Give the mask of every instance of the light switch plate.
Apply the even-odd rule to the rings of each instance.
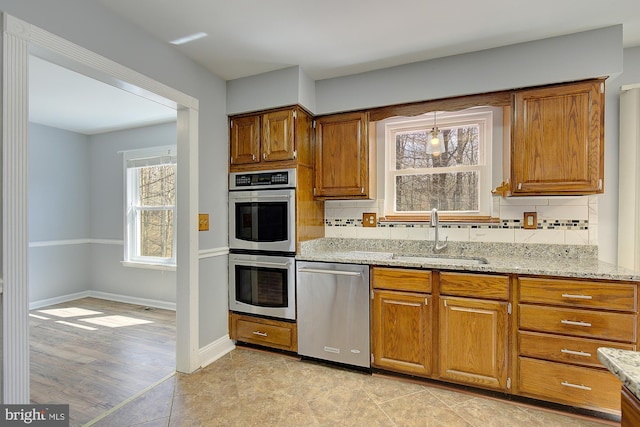
[[[199,214],[199,231],[208,231],[209,229],[209,214]]]
[[[537,229],[537,213],[535,212],[524,212],[524,223],[523,228],[526,229]]]
[[[362,224],[363,222],[363,227],[376,227],[377,225],[376,214],[374,213],[363,213]]]

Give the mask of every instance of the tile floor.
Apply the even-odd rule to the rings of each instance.
[[[615,422],[575,417],[471,394],[457,392],[442,388],[327,366],[282,355],[239,347],[212,364],[190,375],[177,374],[167,379],[132,401],[87,424],[99,427],[156,426],[336,426],[443,426],[503,427],[532,426],[559,427],[619,425]]]

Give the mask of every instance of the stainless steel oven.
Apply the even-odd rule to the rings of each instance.
[[[229,306],[231,311],[291,320],[296,320],[295,281],[296,220],[295,192],[296,182],[296,169],[230,173],[229,198],[229,245],[230,249],[229,264]]]
[[[296,179],[295,168],[284,170],[235,173],[230,174],[229,210],[229,247],[234,250],[270,251],[294,254],[296,249],[295,238],[296,229],[295,210],[295,191]]]
[[[283,319],[295,320],[296,316],[295,291],[295,258],[291,256],[277,256],[266,254],[246,254],[230,253],[229,258],[229,276],[230,280],[229,293],[229,300],[230,310],[239,312],[259,315]]]

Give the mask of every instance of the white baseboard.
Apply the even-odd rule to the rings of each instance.
[[[228,335],[226,335],[204,347],[199,349],[199,363],[200,367],[204,367],[214,362],[234,349],[235,349],[235,343],[230,339]]]
[[[96,291],[88,291],[90,297],[137,305],[145,306],[169,310],[176,311],[176,303],[172,302],[150,299],[129,296]]]
[[[84,298],[89,296],[90,291],[84,291],[76,293],[69,294],[57,297],[31,302],[29,304],[29,308],[30,310],[48,306],[51,305],[58,304],[79,299]]]
[[[149,299],[121,295],[96,291],[85,291],[47,299],[31,302],[29,305],[29,309],[35,309],[51,305],[67,302],[82,298],[90,297],[138,305],[164,309],[175,311],[176,309],[176,304],[171,302]]]

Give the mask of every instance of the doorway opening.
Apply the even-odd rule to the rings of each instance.
[[[3,324],[11,324],[10,334],[3,335],[3,399],[5,404],[29,402],[29,288],[28,193],[28,155],[29,141],[28,82],[29,54],[102,82],[171,108],[177,112],[177,151],[179,160],[177,211],[180,221],[177,225],[177,242],[178,264],[176,270],[176,371],[192,373],[198,366],[198,246],[197,226],[198,164],[197,160],[198,142],[198,103],[196,99],[61,38],[9,15],[4,15],[2,63],[3,79],[2,95],[5,108],[2,125],[3,132],[2,181],[3,199],[12,201],[3,205],[2,237],[3,243]]]

